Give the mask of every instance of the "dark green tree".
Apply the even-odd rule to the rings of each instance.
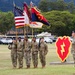
[[[46,26],[43,30],[43,31],[47,31],[52,33],[53,34],[60,36],[67,35],[71,35],[72,30],[75,30],[75,24],[74,26],[75,22],[75,15],[70,13],[71,12],[65,11],[53,11],[49,12],[43,13],[46,18],[47,18],[50,23],[50,26]]]
[[[50,10],[49,5],[49,1],[47,0],[41,0],[39,4],[38,8],[43,11],[46,12]]]
[[[64,3],[64,0],[58,0],[54,1],[50,1],[50,6],[51,10],[61,10],[59,11],[67,10],[68,9],[68,5],[65,1]]]
[[[74,1],[72,0],[72,1],[68,3],[68,9],[70,12],[75,14],[75,8]]]
[[[74,1],[72,0],[70,2],[66,2],[63,0],[41,0],[38,6],[39,6],[39,10],[40,9],[43,11],[58,10],[61,11],[67,10],[71,12],[71,13],[75,13],[75,8]]]
[[[0,12],[0,33],[4,34],[12,28],[13,25],[14,27],[14,17],[12,13],[13,12]]]
[[[39,9],[41,9],[43,11],[56,10],[61,10],[59,11],[68,10],[68,4],[63,0],[41,0],[39,4]]]

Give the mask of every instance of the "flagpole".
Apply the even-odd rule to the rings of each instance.
[[[26,29],[24,24],[24,37],[26,37]]]
[[[17,27],[16,29],[16,40],[17,38]]]
[[[30,6],[32,9],[33,5],[32,0],[30,3]],[[33,37],[34,31],[32,27],[32,39]]]
[[[18,44],[17,40],[18,42],[18,36],[17,27],[16,30],[16,45]]]
[[[33,33],[34,35],[33,27],[32,29],[32,39],[33,37]]]
[[[27,37],[28,35],[28,25],[27,27]]]
[[[27,35],[28,37],[28,28],[29,24],[28,26],[29,22],[29,18],[28,13],[28,7],[26,3],[24,3],[24,8],[23,6],[24,11],[25,21],[24,32],[24,36],[26,36]],[[25,26],[26,26],[26,27],[25,28]]]

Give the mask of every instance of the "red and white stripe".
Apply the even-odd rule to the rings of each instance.
[[[25,6],[27,5],[24,5],[23,13],[25,21],[25,25],[29,25],[30,23],[30,19],[29,19],[27,11],[29,9]]]
[[[16,28],[23,27],[25,24],[25,17],[23,16],[19,16],[15,17],[15,24]]]
[[[29,17],[28,16],[25,10],[24,11],[23,13],[24,17],[24,21],[25,25],[29,25],[30,23]]]

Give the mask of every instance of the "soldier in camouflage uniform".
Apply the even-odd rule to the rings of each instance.
[[[35,68],[37,68],[38,64],[38,42],[37,44],[35,36],[32,40],[31,44],[32,50],[32,59],[34,67]]]
[[[72,34],[73,40],[72,41],[72,45],[71,52],[73,56],[74,63],[75,65],[75,31],[73,31]]]
[[[29,42],[27,37],[25,37],[24,42],[24,55],[26,62],[27,69],[28,68],[30,68],[31,58],[31,43]]]
[[[46,43],[44,42],[44,38],[42,37],[39,44],[39,55],[42,66],[42,68],[44,68],[46,64],[46,56],[48,52],[48,47]]]
[[[19,64],[19,69],[23,67],[23,41],[22,43],[21,38],[18,38],[17,43],[17,56]]]
[[[12,50],[11,51],[11,57],[13,68],[16,68],[17,64],[17,49],[16,40],[14,38],[12,44],[9,44],[8,49]]]

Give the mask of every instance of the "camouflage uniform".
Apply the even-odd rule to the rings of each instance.
[[[72,47],[71,52],[73,56],[74,63],[75,65],[75,38],[73,38],[72,43]]]
[[[19,68],[22,68],[23,66],[23,42],[20,41],[20,43],[18,40],[17,45],[17,56],[19,64]]]
[[[31,42],[32,52],[32,59],[34,67],[35,69],[37,67],[38,63],[38,43],[33,41]]]
[[[31,58],[31,43],[28,41],[24,41],[24,55],[26,62],[27,69],[28,68],[30,68]]]
[[[45,42],[41,42],[40,45],[39,52],[40,60],[43,68],[44,66],[45,68],[46,62],[46,55],[48,51],[48,47]]]
[[[12,50],[11,51],[11,57],[13,68],[16,68],[17,64],[17,50],[16,43],[12,43],[14,44],[10,44],[8,47],[8,49]]]

